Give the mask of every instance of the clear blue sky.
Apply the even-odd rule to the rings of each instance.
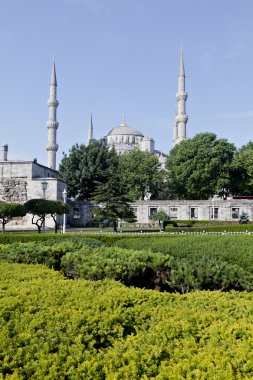
[[[253,0],[48,0],[0,0],[0,127],[1,143],[9,144],[9,159],[31,160],[37,156],[39,163],[46,164],[47,160],[45,145],[47,141],[46,123],[48,116],[47,100],[49,95],[49,82],[53,54],[56,58],[59,108],[58,113],[59,128],[57,135],[59,147],[56,160],[61,161],[63,151],[67,152],[73,144],[86,142],[90,111],[92,111],[96,138],[101,137],[120,122],[125,113],[127,124],[153,137],[156,142],[156,148],[168,153],[171,148],[180,47],[182,41],[185,60],[188,122],[187,133],[189,138],[200,132],[208,131],[216,133],[219,138],[224,137],[239,147],[253,139],[253,21]]]

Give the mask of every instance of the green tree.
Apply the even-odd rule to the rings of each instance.
[[[139,199],[143,200],[146,194],[150,193],[152,199],[158,199],[160,194],[164,187],[166,171],[160,169],[160,164],[157,156],[153,153],[144,151],[134,150],[131,153],[120,156],[120,169],[128,194],[135,200]]]
[[[253,195],[253,142],[251,141],[243,146],[235,153],[233,163],[235,172],[237,173],[234,194],[247,195]]]
[[[233,190],[234,182],[234,171],[232,163],[233,157],[236,150],[235,146],[224,139],[217,139],[216,135],[212,133],[201,133],[190,139],[184,141],[177,145],[171,150],[166,162],[166,167],[169,172],[169,189],[172,197],[180,199],[207,199],[219,191],[225,194]]]
[[[168,216],[165,211],[158,211],[160,212],[156,212],[151,215],[150,215],[149,219],[153,221],[158,221],[159,225],[160,231],[164,230],[164,228],[165,222],[170,220],[169,214]]]
[[[59,172],[61,177],[68,185],[68,195],[77,199],[89,200],[91,199],[91,195],[94,191],[98,181],[103,183],[106,179],[104,175],[105,171],[118,159],[118,157],[114,149],[110,150],[101,142],[96,141],[86,146],[77,144],[70,149],[68,157],[66,153],[60,164]]]
[[[50,215],[53,219],[55,224],[55,233],[57,233],[58,229],[59,224],[58,226],[57,216],[59,215],[68,214],[69,212],[69,207],[67,204],[60,201],[51,201],[53,200],[49,201],[51,206],[51,211]]]
[[[26,211],[23,205],[16,203],[9,203],[0,201],[0,221],[2,225],[2,233],[6,232],[5,231],[5,225],[13,219],[13,218],[18,217],[22,217],[26,215]]]
[[[32,214],[32,224],[36,225],[38,229],[38,233],[41,233],[41,229],[45,221],[46,216],[49,215],[53,218],[55,225],[55,232],[57,232],[58,226],[56,215],[61,215],[65,213],[68,213],[68,206],[65,204],[59,201],[48,200],[42,199],[32,199],[28,201],[24,204],[24,205],[26,212]]]
[[[105,175],[107,179],[105,183],[98,183],[92,199],[94,203],[101,206],[94,211],[94,219],[99,220],[108,220],[113,224],[113,228],[116,233],[117,230],[117,224],[118,220],[122,220],[130,223],[136,221],[136,218],[133,209],[130,204],[132,200],[127,193],[124,182],[122,181],[122,177],[118,167],[118,165],[113,165],[106,170]]]

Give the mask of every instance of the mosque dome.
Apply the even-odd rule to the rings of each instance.
[[[128,135],[129,136],[144,137],[142,133],[136,129],[128,126],[125,121],[125,117],[124,116],[122,122],[119,126],[115,127],[109,131],[106,135],[106,137],[113,136],[124,136]]]

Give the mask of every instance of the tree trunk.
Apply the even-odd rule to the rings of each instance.
[[[56,218],[58,217],[54,214],[51,214],[51,216],[53,219],[55,224],[54,228],[54,232],[57,233],[58,229],[58,225],[57,220]]]
[[[116,232],[117,232],[117,221],[113,221],[113,231]]]

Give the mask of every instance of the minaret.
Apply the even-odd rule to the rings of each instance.
[[[57,93],[57,85],[55,65],[55,61],[53,61],[51,75],[50,90],[50,94],[48,102],[49,112],[49,119],[47,123],[48,133],[48,144],[47,142],[46,147],[48,154],[48,167],[56,171],[56,153],[58,149],[58,146],[56,142],[56,132],[59,124],[56,117],[57,109],[59,103],[56,97]]]
[[[88,145],[92,142],[93,138],[93,126],[92,113],[90,113],[90,123],[88,131],[88,138],[87,145]]]
[[[174,120],[173,131],[173,148],[176,144],[176,143],[178,136],[178,130],[176,116],[177,116],[176,109],[175,112]]]
[[[185,73],[184,66],[183,51],[181,46],[180,63],[178,81],[178,91],[176,95],[176,97],[178,105],[178,109],[175,122],[176,122],[177,128],[177,137],[175,141],[174,145],[186,139],[186,124],[188,120],[188,116],[186,113],[186,107],[187,93],[185,90]]]

